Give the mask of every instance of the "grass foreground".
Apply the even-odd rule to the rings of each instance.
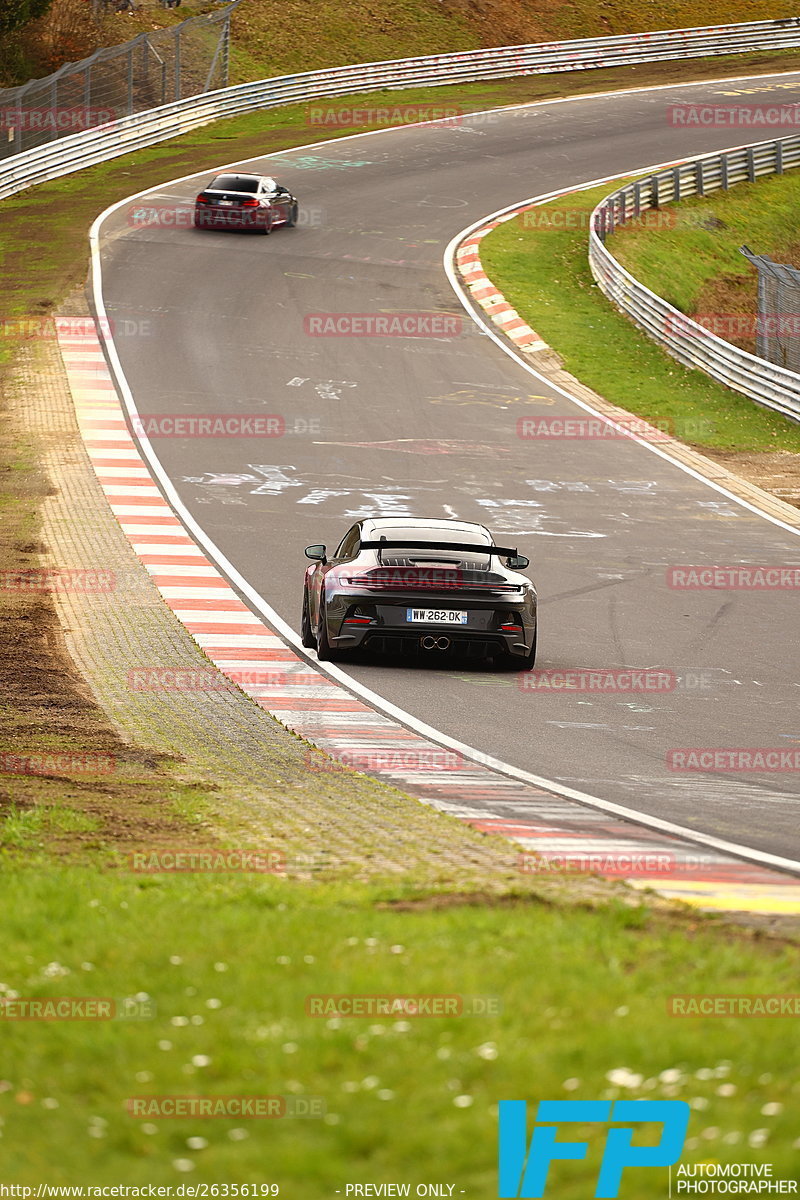
[[[651,912],[636,902],[615,900],[590,911],[513,897],[488,905],[481,896],[402,901],[395,889],[333,884],[310,889],[273,878],[104,874],[91,868],[55,869],[46,874],[11,868],[0,877],[4,932],[3,998],[105,996],[117,1002],[118,1016],[103,1021],[3,1021],[4,1058],[0,1091],[4,1183],[179,1183],[278,1184],[282,1195],[322,1200],[350,1183],[448,1181],[485,1200],[496,1194],[497,1101],[515,1098],[681,1098],[693,1110],[683,1161],[771,1161],[776,1176],[791,1174],[797,1085],[782,1020],[667,1017],[669,993],[791,992],[796,981],[796,948],[687,917]],[[335,994],[461,997],[470,1014],[443,1016],[314,1017],[307,1014],[308,997]],[[280,1119],[183,1117],[131,1116],[130,1098],[284,1096],[288,1114]],[[592,1193],[602,1145],[589,1126],[572,1130],[592,1145],[585,1163],[557,1164],[560,1200],[581,1200]],[[638,1169],[626,1176],[626,1192],[644,1198],[665,1196],[666,1171]]]

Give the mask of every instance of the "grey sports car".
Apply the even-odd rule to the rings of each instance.
[[[537,595],[533,583],[521,573],[530,563],[514,549],[496,545],[490,532],[481,525],[454,520],[411,518],[372,518],[360,521],[349,530],[329,559],[324,544],[308,546],[304,552],[313,564],[305,572],[301,633],[303,646],[316,649],[319,660],[333,660],[345,651],[362,650],[438,657],[454,655],[493,660],[496,665],[514,670],[530,670],[535,664],[537,637]]]

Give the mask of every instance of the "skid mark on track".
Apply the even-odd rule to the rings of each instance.
[[[540,871],[542,863],[570,856],[601,863],[628,861],[636,883],[704,907],[731,907],[770,912],[800,911],[800,884],[779,873],[635,824],[505,775],[443,746],[371,707],[300,654],[246,606],[189,535],[153,481],[128,429],[98,339],[81,324],[75,333],[65,324],[58,336],[87,453],[111,508],[135,551],[145,561],[167,604],[220,671],[239,682],[244,671],[258,672],[259,683],[243,688],[257,704],[329,755],[383,779],[436,808],[451,813],[483,832],[500,834],[517,842],[524,852],[521,870]],[[268,480],[274,487],[294,486],[295,480],[286,472]],[[176,583],[176,558],[191,568],[191,575]],[[649,873],[648,863],[669,863],[669,874]],[[280,671],[264,675],[263,663],[280,664]],[[617,864],[605,873],[626,877]],[[93,365],[92,378],[86,379],[85,362]],[[121,486],[119,468],[131,471]]]

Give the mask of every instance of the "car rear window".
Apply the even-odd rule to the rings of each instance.
[[[257,178],[232,175],[220,175],[214,179],[208,187],[212,190],[216,190],[246,192],[254,193],[258,191],[259,181]]]
[[[491,539],[485,531],[474,529],[452,529],[439,527],[423,528],[399,527],[383,527],[369,535],[371,540],[380,540],[381,535],[392,541],[402,541],[406,538],[410,541],[430,541],[436,543],[447,543],[451,542],[476,545],[491,545]]]

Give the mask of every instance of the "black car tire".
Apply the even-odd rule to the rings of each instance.
[[[317,656],[320,662],[335,661],[338,656],[336,652],[330,645],[328,638],[326,609],[323,597],[320,604],[318,632],[316,640]]]
[[[271,213],[267,213],[264,223],[260,231],[265,235],[269,235],[272,231],[273,225],[273,221]]]
[[[304,588],[301,622],[301,640],[303,647],[311,649],[316,647],[316,642],[311,625],[310,619],[308,593],[307,588]]]
[[[537,651],[538,623],[534,635],[530,651],[525,656],[518,656],[507,653],[503,657],[498,664],[501,670],[516,671],[531,671],[535,665]]]
[[[288,228],[292,228],[296,227],[299,213],[298,205],[295,201],[288,210],[286,224]]]

